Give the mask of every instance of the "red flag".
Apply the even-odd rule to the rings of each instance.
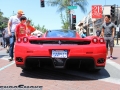
[[[102,18],[102,13],[103,13],[102,9],[102,5],[92,5],[92,18]]]

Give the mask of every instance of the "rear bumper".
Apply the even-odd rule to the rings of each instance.
[[[52,59],[51,54],[52,50],[57,50],[61,49],[64,50],[68,50],[68,58],[66,60],[65,66],[66,64],[66,63],[70,61],[71,62],[76,62],[85,61],[87,62],[91,60],[94,62],[94,67],[97,68],[101,68],[105,67],[106,61],[106,49],[105,45],[97,46],[99,45],[91,46],[92,45],[86,46],[80,46],[82,47],[78,46],[80,47],[76,46],[66,46],[68,47],[64,46],[59,47],[53,46],[49,46],[45,45],[47,46],[30,45],[29,46],[28,48],[26,44],[26,46],[16,45],[15,48],[15,58],[16,66],[19,67],[25,67],[26,65],[26,61],[30,59],[32,59],[32,61],[35,61],[39,59],[41,61],[48,62],[46,61],[50,62],[49,61],[53,63],[54,65],[53,61],[54,63],[53,57]],[[98,63],[98,59],[100,59],[101,58],[105,60],[104,63]],[[22,60],[22,62],[20,62],[19,63],[18,58],[21,58]]]

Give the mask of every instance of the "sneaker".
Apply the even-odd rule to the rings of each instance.
[[[9,57],[9,61],[12,61],[14,59],[11,57]]]
[[[114,57],[110,56],[110,60],[114,59],[112,58]]]

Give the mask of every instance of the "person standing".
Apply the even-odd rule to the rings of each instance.
[[[102,24],[102,30],[101,34],[104,38],[106,43],[107,53],[106,51],[107,55],[107,58],[109,58],[108,55],[108,44],[110,48],[110,59],[113,59],[112,54],[113,54],[114,40],[115,28],[116,28],[114,23],[111,22],[111,18],[110,15],[105,15],[105,23]]]
[[[21,37],[26,36],[27,32],[26,34],[26,27],[25,23],[27,18],[24,16],[23,15],[20,19],[20,23],[17,25],[16,25],[15,38],[16,40]]]
[[[5,30],[3,30],[2,34],[3,40],[3,44],[2,45],[5,49],[6,47],[6,43],[5,34]]]
[[[6,29],[3,31],[6,44],[7,50],[7,54],[9,51],[9,37],[8,32],[8,28],[4,28]]]
[[[12,16],[11,16],[8,22],[8,33],[10,37],[9,41],[10,40],[9,56],[10,56],[9,59],[11,62],[13,59],[13,52],[15,39],[15,31],[16,25],[20,23],[20,17],[25,14],[23,12],[22,10],[19,10],[17,14],[18,15]]]
[[[30,24],[31,22],[32,21],[28,20],[26,22],[26,32],[29,37],[33,31],[34,32],[36,29],[32,26]]]
[[[101,29],[100,31],[99,27],[97,27],[96,36],[99,37],[100,37],[101,33]]]

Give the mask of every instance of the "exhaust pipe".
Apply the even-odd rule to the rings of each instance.
[[[66,60],[68,59],[62,58],[54,58],[53,61],[54,67],[57,68],[64,68],[65,66]]]
[[[16,57],[16,61],[21,62],[23,62],[23,58],[19,57]]]
[[[98,64],[101,64],[105,62],[106,61],[102,58],[99,58],[97,61]]]

